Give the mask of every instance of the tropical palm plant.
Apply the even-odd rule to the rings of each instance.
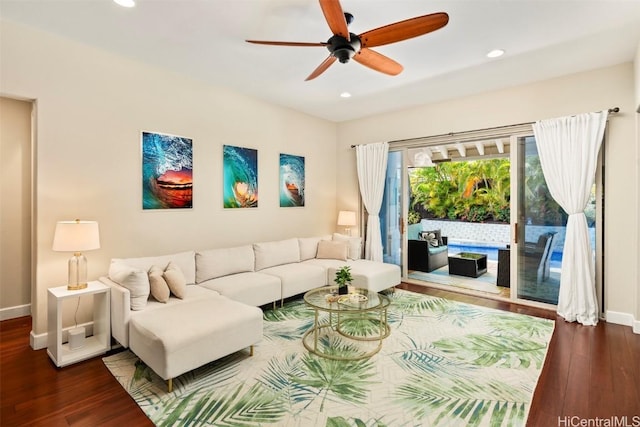
[[[411,206],[414,212],[423,211],[427,217],[475,222],[493,221],[500,222],[509,222],[510,212],[510,163],[508,158],[459,162],[439,163],[435,167],[415,168],[410,172]]]

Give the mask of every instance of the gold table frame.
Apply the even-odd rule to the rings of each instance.
[[[347,361],[359,360],[371,357],[380,351],[384,339],[390,335],[390,329],[387,322],[387,310],[390,303],[389,298],[384,295],[364,289],[354,289],[347,297],[351,295],[362,295],[366,297],[365,301],[350,300],[346,302],[328,301],[325,296],[337,293],[337,286],[329,286],[311,290],[304,294],[304,300],[307,305],[314,309],[314,323],[305,333],[302,338],[303,345],[311,353],[324,358]],[[336,356],[322,351],[318,346],[319,332],[325,328],[329,329],[350,340],[361,341],[378,342],[372,350],[349,357]],[[379,334],[364,336],[357,336],[345,332],[342,327],[345,318],[352,319],[354,315],[364,316],[370,313],[378,314]],[[328,321],[320,319],[320,312],[328,313]]]

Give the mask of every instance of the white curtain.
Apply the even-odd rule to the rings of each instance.
[[[388,154],[388,143],[384,142],[356,146],[357,169],[360,191],[363,202],[369,215],[368,217],[365,244],[365,259],[369,259],[375,261],[383,262],[383,251],[379,217],[379,213],[383,198]]]
[[[608,111],[597,112],[541,121],[534,124],[534,132],[543,173],[552,197],[569,215],[566,230],[557,312],[567,321],[576,321],[585,325],[596,325],[598,321],[598,310],[595,286],[595,269],[586,219],[584,212],[594,180],[598,153],[603,139]]]

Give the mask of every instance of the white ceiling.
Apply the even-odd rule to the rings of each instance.
[[[373,49],[403,64],[404,72],[394,77],[375,72],[353,61],[347,64],[336,63],[316,80],[303,81],[329,54],[325,47],[285,47],[247,44],[244,39],[315,42],[325,42],[331,35],[317,0],[138,0],[135,8],[123,8],[108,0],[0,0],[0,17],[51,32],[171,70],[315,116],[335,121],[342,121],[554,77],[581,71],[632,61],[640,39],[640,0],[598,0],[341,0],[343,9],[356,17],[349,30],[357,34],[394,22],[435,12],[447,12],[451,19],[446,27],[428,35]],[[505,49],[507,53],[499,59],[488,59],[484,54],[495,48]],[[344,90],[354,94],[349,100],[338,97]]]

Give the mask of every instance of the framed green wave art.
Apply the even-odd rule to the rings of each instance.
[[[279,166],[280,188],[279,193],[280,207],[301,207],[305,206],[305,157],[287,154],[280,154]]]
[[[141,136],[142,162],[142,202],[144,210],[163,209],[185,209],[192,208],[193,202],[193,156],[192,139],[184,137],[143,131]]]
[[[258,178],[257,165],[258,153],[256,149],[246,148],[227,145],[223,145],[223,202],[224,208],[258,208]]]

